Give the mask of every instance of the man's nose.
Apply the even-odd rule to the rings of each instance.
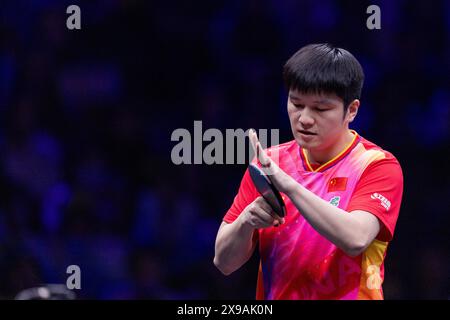
[[[299,122],[301,123],[304,128],[308,128],[312,126],[314,123],[314,118],[311,116],[309,110],[308,112],[306,107],[301,113],[299,118]]]

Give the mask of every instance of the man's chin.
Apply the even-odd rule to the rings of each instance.
[[[295,136],[295,140],[300,147],[304,149],[309,149],[310,147],[310,143],[308,143],[304,140],[300,138],[296,137]]]
[[[295,139],[297,143],[300,147],[305,149],[309,149],[313,147],[314,142],[309,141],[309,142],[306,141],[299,137],[295,137]]]

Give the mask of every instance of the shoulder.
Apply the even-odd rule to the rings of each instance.
[[[366,159],[363,177],[371,173],[375,173],[379,175],[389,176],[393,178],[403,178],[402,169],[400,163],[393,153],[382,148],[376,144],[362,137],[361,138],[360,142],[364,150],[361,157]]]
[[[299,150],[300,148],[298,144],[295,140],[292,140],[287,142],[277,145],[270,147],[266,149],[267,155],[281,167],[284,168],[285,166],[294,164],[298,162],[300,155]]]
[[[360,143],[364,151],[362,156],[368,158],[369,162],[368,164],[372,166],[375,165],[389,165],[398,167],[401,171],[401,166],[397,158],[391,152],[384,149],[378,145],[365,138],[360,136]]]
[[[297,142],[294,140],[290,140],[290,141],[267,148],[267,153],[277,151],[289,152],[296,149],[298,150],[299,147]]]
[[[289,154],[291,155],[298,154],[299,148],[300,148],[298,144],[295,140],[292,140],[278,145],[272,146],[266,149],[267,154],[270,156],[274,155],[278,153],[280,156]]]

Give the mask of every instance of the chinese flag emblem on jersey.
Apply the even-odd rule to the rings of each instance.
[[[335,177],[331,179],[330,179],[328,183],[328,192],[339,191],[345,191],[346,189],[348,177]]]

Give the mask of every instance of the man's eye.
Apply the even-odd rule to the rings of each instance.
[[[304,105],[300,104],[295,104],[293,105],[297,108],[304,108]]]
[[[316,108],[317,111],[319,112],[323,112],[329,110],[327,109]]]

